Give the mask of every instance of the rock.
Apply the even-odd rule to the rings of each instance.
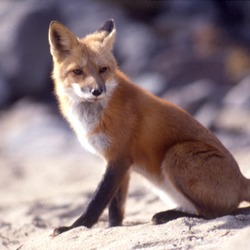
[[[165,80],[160,74],[154,73],[145,73],[143,74],[133,78],[134,83],[140,86],[146,90],[156,95],[161,95],[167,87],[167,84]]]
[[[5,106],[5,104],[9,102],[11,94],[11,89],[7,82],[4,78],[2,74],[1,73],[0,71],[0,108]]]
[[[184,86],[192,82],[198,81],[201,79],[208,79],[218,84],[218,88],[217,91],[225,91],[229,86],[230,80],[226,74],[223,61],[224,56],[220,52],[220,57],[200,58],[196,57],[193,53],[190,53],[193,47],[188,47],[183,51],[174,45],[167,50],[164,50],[153,58],[152,57],[154,69],[165,77],[171,87],[175,88]]]
[[[37,2],[39,1],[31,1],[19,2],[9,1],[0,3],[0,22],[1,20],[0,35],[1,44],[0,51],[0,70],[4,75],[11,89],[11,98],[14,99],[19,98],[26,95],[41,96],[48,93],[50,88],[48,87],[49,81],[49,75],[51,60],[49,53],[48,39],[47,38],[48,26],[52,18],[58,18],[59,14],[56,9],[53,3],[49,1]]]
[[[229,107],[234,107],[238,109],[244,109],[249,110],[250,108],[250,75],[249,75],[231,89],[224,98],[223,102],[226,107],[231,108]]]
[[[82,1],[78,1],[56,0],[57,6],[61,15],[62,20],[58,20],[61,21],[73,31],[78,37],[82,37],[88,34],[93,32],[102,26],[105,21],[109,19],[113,18],[118,26],[122,25],[128,20],[125,16],[123,11],[116,5],[108,4],[103,1],[88,1],[90,2]],[[97,13],[94,16],[93,13]],[[121,30],[121,28],[118,29]]]
[[[225,107],[218,113],[218,117],[216,119],[215,126],[218,128],[234,133],[238,132],[239,133],[245,133],[250,134],[250,123],[249,110],[241,110],[236,107]]]
[[[218,104],[217,104],[213,101],[207,101],[206,103],[199,108],[195,114],[195,118],[204,126],[208,128],[212,128],[215,120],[218,115],[219,109]]]
[[[250,77],[248,77],[243,80],[237,85],[229,91],[223,100],[223,105],[220,112],[217,117],[216,126],[220,128],[223,128],[230,131],[250,133],[250,119],[249,115],[250,105]]]
[[[117,31],[122,34],[118,36],[117,47],[118,59],[121,60],[123,70],[131,76],[133,76],[147,72],[151,64],[150,59],[156,51],[158,44],[157,39],[152,39],[152,35],[154,35],[148,27],[139,23],[132,22],[127,20],[126,25],[120,26],[120,31]]]
[[[0,6],[0,19],[1,23],[0,32],[0,72],[8,84],[9,98],[0,100],[4,103],[18,99],[24,96],[44,97],[51,93],[51,82],[49,77],[51,69],[51,59],[49,52],[47,37],[48,25],[51,20],[60,20],[79,36],[83,36],[97,29],[103,24],[104,20],[111,18],[115,18],[117,29],[117,39],[115,47],[115,54],[122,69],[133,78],[147,74],[158,74],[164,83],[168,82],[168,88],[182,86],[200,79],[210,79],[219,84],[222,89],[231,81],[225,68],[226,49],[230,48],[230,43],[226,40],[223,32],[219,29],[215,29],[213,23],[216,19],[216,5],[210,3],[198,4],[192,1],[183,5],[178,3],[157,3],[139,4],[115,3],[111,1],[96,2],[56,0],[52,2],[48,0],[42,2],[37,0],[28,0],[19,2],[11,1],[1,1]],[[141,7],[145,12],[135,15]],[[190,20],[190,13],[195,14],[195,18]],[[161,95],[160,89],[152,91]],[[206,15],[202,14],[206,8]],[[94,15],[91,13],[99,13]]]
[[[228,147],[232,148],[236,148],[247,147],[250,143],[250,119],[249,115],[250,107],[250,77],[247,77],[234,87],[227,93],[223,99],[221,108],[216,117],[214,121],[214,126],[217,130],[218,134]]]
[[[240,132],[235,131],[237,132],[228,131],[224,128],[220,128],[214,127],[216,128],[213,128],[215,133],[217,136],[226,147],[227,148],[231,151],[234,151],[238,149],[243,149],[249,147],[250,143],[250,137],[248,133]]]
[[[222,94],[218,91],[217,90],[217,84],[212,81],[208,79],[202,79],[188,84],[182,87],[174,88],[167,90],[163,97],[164,98],[172,102],[188,111],[193,114],[198,110],[208,101],[210,101],[214,103],[214,105],[218,104],[219,99]]]

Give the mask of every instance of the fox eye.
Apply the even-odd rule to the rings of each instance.
[[[76,75],[82,75],[83,74],[83,70],[79,69],[74,69],[72,72]]]
[[[101,74],[106,72],[108,68],[106,67],[102,67],[99,69],[99,73],[101,73]]]

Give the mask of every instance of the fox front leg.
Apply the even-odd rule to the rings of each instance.
[[[109,226],[112,227],[117,226],[121,226],[124,216],[125,205],[127,196],[129,181],[130,178],[129,171],[124,177],[123,181],[120,186],[114,197],[109,205]]]
[[[123,184],[124,179],[127,175],[130,163],[129,165],[126,161],[116,161],[114,162],[109,162],[103,177],[96,190],[85,211],[71,226],[67,227],[60,227],[55,229],[52,235],[53,237],[58,235],[64,232],[79,226],[84,226],[89,228],[93,226],[98,220],[103,211],[110,202],[115,195],[119,189],[122,182]]]

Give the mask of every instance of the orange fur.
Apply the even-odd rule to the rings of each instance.
[[[130,169],[141,173],[161,190],[166,193],[170,193],[180,210],[208,218],[212,218],[228,214],[237,209],[240,202],[244,200],[250,201],[250,182],[242,175],[236,162],[229,152],[213,134],[182,109],[145,91],[131,82],[118,68],[112,53],[112,49],[115,33],[115,29],[110,21],[104,28],[81,39],[76,38],[71,32],[60,23],[54,22],[50,25],[49,37],[54,64],[53,77],[55,85],[55,91],[62,113],[75,131],[83,145],[91,146],[91,150],[105,158],[107,162],[121,162],[113,168],[120,168],[117,174],[122,171],[127,174]],[[97,96],[91,96],[91,91],[96,88],[102,88],[106,90]],[[73,73],[76,68],[84,72],[79,75]],[[127,192],[127,185],[123,191]],[[114,197],[115,193],[110,196]]]

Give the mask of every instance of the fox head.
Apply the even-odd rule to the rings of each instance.
[[[116,67],[116,63],[112,51],[116,30],[113,20],[108,20],[102,27],[95,32],[86,36],[81,39],[75,36],[70,30],[60,23],[55,21],[51,21],[49,28],[49,38],[50,50],[54,63],[54,67],[52,76],[55,82],[55,86],[57,94],[67,95],[71,99],[75,101],[85,102],[95,102],[105,97],[113,88],[115,86],[114,73]]]

